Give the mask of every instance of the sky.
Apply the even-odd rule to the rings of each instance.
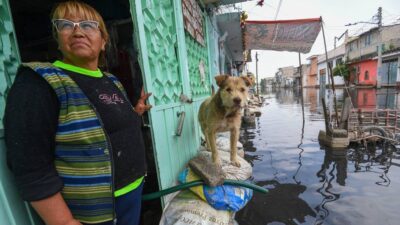
[[[327,48],[328,51],[334,49],[334,38],[341,36],[347,29],[350,36],[357,35],[370,29],[376,25],[361,23],[351,26],[345,26],[346,24],[358,22],[375,22],[372,17],[378,13],[378,7],[382,7],[382,11],[383,25],[390,25],[396,23],[400,23],[400,1],[398,0],[265,0],[262,7],[256,6],[257,0],[235,4],[248,14],[248,20],[274,20],[275,16],[279,20],[310,18],[316,18],[322,16]],[[273,77],[280,67],[293,66],[299,66],[298,52],[286,52],[259,50],[252,50],[252,58],[253,62],[248,63],[248,67],[250,72],[256,73],[255,58],[255,53],[258,52],[258,72],[259,80],[266,77]],[[321,30],[310,52],[306,54],[301,54],[301,60],[302,64],[309,63],[307,59],[309,56],[323,54],[324,50],[323,35]],[[343,39],[337,42],[337,46],[343,43]],[[281,1],[280,10],[278,11],[279,2]]]

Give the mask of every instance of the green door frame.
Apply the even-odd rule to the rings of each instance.
[[[15,31],[12,18],[10,7],[8,0],[0,0],[0,220],[2,224],[15,225],[26,224],[37,225],[42,224],[28,203],[24,202],[15,188],[15,182],[7,166],[6,159],[6,149],[4,141],[4,133],[3,120],[7,93],[11,86],[16,74],[18,66],[21,62],[19,52]]]
[[[157,61],[153,58],[160,56],[154,53],[156,47],[169,51],[172,44],[175,51],[161,57],[176,57],[176,61],[178,68],[178,82],[181,82],[180,91],[174,90],[172,92],[182,94],[191,99],[191,92],[189,82],[189,76],[187,56],[187,47],[185,43],[185,33],[183,23],[181,0],[163,0],[156,3],[152,1],[130,0],[132,19],[134,23],[135,36],[138,44],[139,59],[142,71],[145,88],[146,92],[155,92],[159,90],[153,86],[168,79],[169,68],[164,68],[168,71],[162,71],[166,77],[159,74],[152,74],[153,68],[151,67],[160,66],[153,63],[163,62],[164,59]],[[159,184],[159,189],[164,189],[175,185],[177,181],[177,176],[189,159],[196,153],[200,143],[197,130],[193,124],[197,121],[196,108],[191,104],[177,100],[167,103],[161,101],[155,102],[155,96],[151,96],[148,103],[154,105],[149,114],[155,160]],[[163,43],[156,43],[152,39],[156,33],[147,34],[149,27],[155,30],[153,32],[158,32],[167,24],[177,32],[171,34],[173,41],[167,46],[162,46]],[[176,126],[179,126],[179,119],[183,111],[186,115],[183,125],[183,131],[181,135],[175,135]],[[168,92],[171,90],[164,86],[161,90]],[[168,197],[162,200],[164,205],[169,200]],[[170,13],[173,9],[172,16],[164,14]],[[157,93],[161,95],[164,93]],[[151,23],[151,25],[145,23]]]

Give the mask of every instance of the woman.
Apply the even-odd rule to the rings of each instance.
[[[97,11],[85,3],[74,1],[59,3],[52,13],[53,32],[63,57],[61,61],[50,63],[26,63],[21,66],[8,96],[5,117],[5,136],[7,148],[7,157],[10,168],[15,176],[18,188],[24,200],[29,201],[45,223],[50,225],[105,224],[135,225],[139,222],[143,181],[146,169],[144,146],[141,131],[140,115],[151,107],[144,103],[150,94],[142,94],[135,108],[131,106],[119,81],[113,76],[98,69],[99,57],[104,51],[109,37],[103,20]]]

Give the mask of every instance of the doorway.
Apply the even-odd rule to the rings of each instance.
[[[101,1],[91,0],[84,1],[85,2],[95,8],[102,16],[105,21],[110,37],[110,42],[107,46],[104,62],[100,68],[117,76],[125,88],[129,99],[134,105],[137,101],[143,84],[143,79],[138,60],[137,46],[135,46],[133,34],[134,34],[129,0],[105,0]],[[18,1],[10,1],[10,6],[13,18],[21,60],[23,62],[37,61],[50,62],[60,59],[61,55],[57,48],[57,44],[51,33],[52,29],[50,19],[50,14],[53,7],[60,0],[39,0],[35,1],[23,0]],[[147,125],[149,120],[147,112],[143,116],[143,124],[142,128],[146,149],[146,157],[148,166],[148,170],[144,190],[144,194],[158,191],[159,187],[152,144],[152,138],[150,129]],[[161,201],[159,199],[151,201],[143,202],[141,224],[158,224],[162,212]]]

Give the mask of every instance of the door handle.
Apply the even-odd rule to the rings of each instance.
[[[181,135],[183,128],[184,121],[185,117],[185,112],[181,111],[183,112],[180,112],[176,115],[179,117],[178,124],[175,134],[177,136],[181,136]]]

